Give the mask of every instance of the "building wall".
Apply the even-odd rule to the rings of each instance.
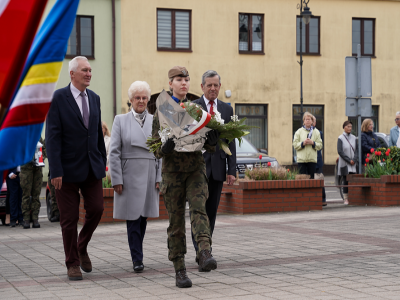
[[[98,94],[101,100],[102,121],[106,122],[111,130],[112,124],[114,119],[113,108],[112,54],[112,4],[111,0],[81,0],[78,8],[77,15],[85,15],[94,16],[94,53],[95,59],[89,60],[92,68],[92,77],[91,84],[89,88]],[[116,0],[116,41],[117,99],[122,99],[121,98],[120,88],[121,84],[121,24],[120,19],[121,11],[120,0]],[[68,64],[71,59],[64,59],[63,65],[57,85],[56,89],[62,88],[66,86],[70,83],[70,79],[68,69]],[[49,0],[42,20],[48,15],[56,0]],[[44,181],[47,181],[48,167],[47,164],[44,170]],[[117,100],[117,114],[121,113],[121,102]],[[42,132],[42,136],[45,137],[45,126]]]
[[[299,12],[297,5],[300,1],[290,0],[207,0],[201,1],[155,0],[151,1],[121,0],[121,46],[122,56],[120,104],[123,112],[126,107],[128,86],[135,80],[145,80],[150,84],[153,94],[168,88],[167,72],[174,65],[186,65],[191,77],[190,92],[200,96],[202,92],[200,86],[202,74],[209,69],[217,70],[222,78],[222,86],[219,99],[233,104],[268,104],[268,152],[282,164],[292,164],[292,104],[300,104],[300,70],[296,53],[296,16]],[[337,138],[342,132],[342,122],[347,119],[345,115],[345,57],[352,55],[352,17],[376,18],[375,43],[376,58],[372,58],[373,105],[379,105],[379,131],[388,133],[394,122],[394,112],[400,110],[400,85],[396,84],[400,77],[400,59],[395,55],[400,47],[400,40],[396,39],[400,30],[400,1],[326,0],[311,0],[309,5],[313,15],[321,17],[321,56],[305,56],[303,71],[304,104],[315,104],[324,105],[325,164],[334,164],[338,155],[336,149]],[[187,9],[192,10],[192,53],[157,51],[157,29],[156,8]],[[264,13],[264,55],[238,54],[238,17],[238,13]],[[225,98],[224,91],[229,89],[233,92],[231,98]]]

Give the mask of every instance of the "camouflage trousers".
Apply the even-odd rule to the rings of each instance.
[[[58,216],[60,215],[58,207],[56,200],[56,194],[54,185],[51,182],[50,175],[48,178],[48,185],[50,189],[51,205],[52,212],[51,217]]]
[[[187,252],[186,243],[185,213],[186,205],[186,198],[189,202],[190,218],[192,231],[195,239],[199,247],[199,251],[206,250],[210,250],[212,241],[211,240],[210,227],[205,205],[208,197],[208,185],[207,178],[203,171],[199,170],[191,173],[163,173],[160,190],[163,195],[164,200],[169,216],[169,226],[167,230],[168,238],[168,259],[173,262],[175,270],[179,270],[185,268],[184,256]]]
[[[26,220],[30,220],[30,213],[32,213],[32,220],[38,220],[39,213],[41,205],[40,200],[40,195],[43,177],[42,172],[42,168],[40,167],[28,166],[30,167],[25,166],[21,168],[20,177],[20,182],[23,194],[22,195],[22,204],[21,204],[23,219]]]

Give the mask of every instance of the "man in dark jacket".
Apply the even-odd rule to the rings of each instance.
[[[206,163],[206,169],[207,177],[209,181],[208,186],[209,196],[206,203],[206,209],[210,224],[211,236],[214,230],[217,212],[223,185],[225,179],[230,186],[236,181],[236,145],[234,140],[228,145],[232,155],[227,155],[217,144],[215,153],[204,152],[203,156]],[[202,106],[204,110],[212,114],[219,112],[225,124],[226,123],[230,122],[233,115],[233,108],[229,105],[218,99],[217,100],[221,84],[221,80],[219,75],[216,71],[208,70],[203,74],[201,87],[204,93],[202,97],[192,102]],[[192,232],[192,240],[197,253],[198,247]],[[199,265],[199,271],[201,272],[205,271]]]
[[[324,164],[322,154],[322,150],[318,150],[317,153],[317,160],[316,173],[319,174],[323,174],[323,166]],[[323,200],[323,206],[325,206],[327,205],[326,200],[326,194],[324,186],[323,188],[323,192],[322,196]],[[320,130],[319,130],[322,142],[324,141],[323,132]],[[313,127],[316,128],[316,118],[314,115],[314,120]]]
[[[106,151],[102,131],[100,103],[100,97],[92,91],[86,88],[90,85],[91,77],[91,67],[86,57],[76,57],[68,63],[71,82],[67,87],[55,91],[46,121],[46,143],[51,179],[56,191],[56,196],[60,213],[60,223],[62,231],[69,280],[82,280],[82,275],[79,266],[86,272],[92,272],[92,265],[87,252],[87,246],[101,218],[104,209],[102,189],[102,180],[105,176],[106,160]],[[77,223],[79,219],[79,212],[80,198],[79,191],[83,194],[86,213],[84,226],[77,236]]]

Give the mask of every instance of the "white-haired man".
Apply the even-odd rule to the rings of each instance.
[[[400,140],[399,136],[400,128],[400,112],[399,110],[396,114],[395,120],[396,124],[390,131],[389,146],[395,146],[400,147]]]
[[[102,191],[102,179],[105,175],[106,161],[106,151],[102,131],[100,104],[100,97],[92,91],[86,88],[90,85],[92,69],[86,57],[79,56],[71,60],[69,64],[69,71],[71,82],[67,87],[55,91],[46,121],[46,144],[52,184],[55,186],[60,215],[60,222],[66,259],[67,273],[70,280],[82,280],[82,274],[79,267],[86,272],[91,272],[92,266],[87,251],[87,246],[101,218],[104,209]],[[80,200],[79,189],[85,200],[84,205],[86,212],[84,225],[78,236],[77,231],[77,223],[79,219],[79,208]]]

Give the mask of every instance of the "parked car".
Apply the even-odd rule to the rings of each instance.
[[[379,140],[381,147],[389,148],[389,140],[390,136],[388,134],[377,132],[375,132]],[[337,158],[335,168],[335,185],[344,185],[344,180],[343,176],[341,176],[337,175],[338,171],[338,162],[339,158]],[[343,199],[344,199],[343,194],[343,187],[339,187],[340,194],[342,198]],[[358,137],[357,139],[357,144],[358,142]]]
[[[5,179],[1,187],[0,194],[0,218],[3,225],[5,225],[6,213],[6,205],[7,187]]]
[[[243,142],[240,146],[238,141],[236,138],[236,155],[237,159],[236,166],[236,170],[239,175],[239,178],[244,178],[246,169],[251,169],[255,168],[260,167],[260,161],[259,156],[262,155],[261,163],[261,167],[267,167],[268,162],[270,162],[272,167],[278,167],[279,165],[278,161],[273,157],[267,155],[265,150],[261,152],[252,144],[246,139],[242,138]]]

